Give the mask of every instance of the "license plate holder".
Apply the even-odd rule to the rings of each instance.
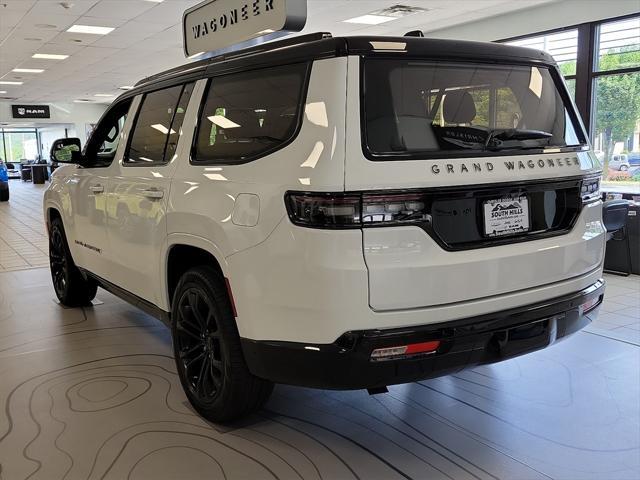
[[[529,201],[526,195],[520,195],[488,200],[483,203],[484,231],[485,236],[490,237],[498,237],[510,235],[516,235],[528,232],[530,229],[530,223]]]

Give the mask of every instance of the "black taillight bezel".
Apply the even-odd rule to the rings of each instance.
[[[345,192],[329,192],[287,191],[285,195],[285,205],[292,224],[305,228],[335,230],[347,230],[395,227],[417,227],[422,229],[446,251],[461,251],[516,243],[564,235],[572,230],[585,204],[582,200],[581,189],[584,181],[600,177],[594,176],[579,176],[530,181],[504,182],[497,184],[484,184],[468,186],[455,186],[409,189],[379,190],[369,190]],[[488,237],[471,241],[452,244],[442,237],[433,221],[433,202],[439,198],[473,198],[480,203],[487,199],[496,198],[507,195],[533,195],[546,191],[561,191],[565,191],[568,210],[562,214],[562,226],[554,229],[542,230],[535,230],[522,234],[510,235],[502,237]],[[319,197],[337,197],[360,196],[360,223],[352,225],[317,225],[300,222],[290,206],[290,198],[297,195]],[[422,194],[429,199],[425,209],[429,214],[428,219],[420,221],[387,221],[380,223],[363,223],[362,218],[364,196],[371,195],[387,197],[395,195],[415,195]],[[479,229],[482,219],[476,215],[476,221]]]

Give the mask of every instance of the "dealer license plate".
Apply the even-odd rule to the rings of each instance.
[[[529,231],[530,225],[528,199],[525,195],[518,197],[514,197],[495,199],[484,202],[484,218],[485,236],[494,237],[508,235],[512,235]]]

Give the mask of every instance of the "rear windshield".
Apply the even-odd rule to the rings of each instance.
[[[450,156],[493,155],[501,151],[513,152],[551,148],[576,147],[586,143],[581,130],[575,123],[564,102],[552,75],[548,68],[540,66],[451,63],[389,59],[367,59],[364,68],[364,110],[365,148],[374,160],[378,157],[427,158]]]

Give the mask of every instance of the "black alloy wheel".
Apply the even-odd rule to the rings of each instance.
[[[253,375],[249,370],[245,361],[233,307],[224,277],[216,270],[208,266],[198,266],[188,270],[181,276],[172,296],[171,313],[171,323],[174,355],[179,378],[189,402],[200,415],[213,422],[230,422],[256,411],[267,401],[273,389],[273,383]]]
[[[64,296],[68,282],[69,274],[69,267],[66,254],[63,235],[58,225],[53,225],[50,235],[50,266],[53,284],[55,290],[58,297]]]
[[[49,228],[49,256],[52,281],[56,295],[62,305],[69,307],[88,306],[97,294],[97,284],[92,280],[84,276],[75,264],[69,249],[62,220],[58,218],[53,218]]]
[[[176,341],[177,349],[176,353],[184,371],[190,393],[206,404],[213,402],[221,390],[224,379],[224,359],[221,335],[212,305],[205,292],[200,288],[195,286],[183,291],[178,301],[176,324]]]

